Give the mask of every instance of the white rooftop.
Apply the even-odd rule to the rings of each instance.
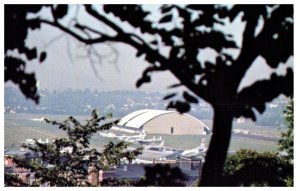
[[[158,110],[144,109],[143,110],[139,110],[131,113],[122,118],[118,124],[119,125],[124,126],[137,128],[141,128],[143,124],[144,124],[150,120],[158,116],[168,113],[177,112],[175,111]]]

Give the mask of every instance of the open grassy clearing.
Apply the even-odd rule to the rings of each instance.
[[[286,131],[286,128],[272,127],[267,126],[263,126],[255,125],[255,123],[251,121],[247,121],[243,123],[241,123],[233,122],[233,129],[237,129],[248,130],[251,134],[264,136],[267,137],[275,137],[279,138],[281,135],[281,133]],[[211,128],[212,126],[212,120],[202,120],[207,126]]]
[[[28,114],[5,114],[5,131],[4,129],[5,137],[5,147],[10,147],[14,144],[18,146],[26,139],[33,138],[45,140],[47,138],[52,139],[56,137],[61,137],[65,136],[64,132],[56,127],[39,121],[35,121],[32,119],[40,119],[44,115]],[[165,141],[165,146],[167,146],[182,149],[190,149],[199,146],[202,138],[206,137],[206,145],[209,145],[210,136],[182,135],[172,135],[152,134],[145,138],[149,138],[162,136]],[[242,148],[254,149],[260,151],[273,151],[277,150],[277,143],[273,141],[267,141],[254,139],[250,138],[240,137],[233,135],[231,141],[230,150],[238,150]],[[274,128],[254,126],[254,125],[250,123],[238,124],[235,123],[234,129],[235,128],[250,130],[251,133],[269,137],[279,137],[282,132],[278,129]],[[96,134],[91,141],[91,147],[95,148],[99,148],[105,145],[110,141],[118,141],[113,139],[102,137]],[[44,117],[51,119],[61,121],[67,118],[69,116],[55,115],[48,115]],[[74,116],[82,121],[90,117],[88,116]],[[204,122],[209,126],[209,120]]]

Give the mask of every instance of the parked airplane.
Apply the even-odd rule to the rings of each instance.
[[[37,118],[29,119],[33,121],[44,122],[45,121],[45,117],[40,117],[42,118]]]
[[[207,150],[208,149],[205,145],[205,139],[203,138],[199,147],[194,148],[189,150],[184,150],[181,154],[182,156],[187,157],[198,156],[196,155],[204,154]]]
[[[112,132],[108,132],[110,133],[99,133],[101,136],[111,138],[115,138],[116,136],[116,134]]]
[[[137,135],[129,135],[125,134],[121,135],[117,135],[116,133],[111,132],[105,133],[103,132],[99,133],[101,136],[111,138],[115,138],[123,141],[130,142],[136,142],[138,140],[142,140],[146,137],[146,133],[143,131],[141,132]]]
[[[161,150],[163,147],[165,142],[163,141],[165,140],[161,141],[162,142],[158,145],[150,145],[144,146],[144,149],[147,150]]]
[[[139,140],[144,140],[146,136],[146,135],[145,131],[143,131],[138,135],[132,136],[128,136],[128,137],[124,139],[124,141],[133,143],[136,142],[141,141]]]
[[[154,142],[158,142],[162,141],[161,135],[159,138],[155,138],[155,137],[154,135],[152,139],[139,139],[135,140],[140,144],[143,145],[147,145]]]
[[[180,149],[178,149],[164,146],[164,139],[160,144],[156,146],[154,145],[148,145],[144,146],[144,152],[149,153],[149,152],[153,153],[157,153],[166,155],[175,154],[179,154],[183,151]]]

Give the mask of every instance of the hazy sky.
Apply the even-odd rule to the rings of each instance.
[[[101,64],[97,58],[94,58],[94,65],[86,55],[87,53],[86,48],[83,44],[78,42],[71,37],[66,35],[61,35],[62,33],[51,27],[43,25],[42,30],[32,32],[28,37],[27,42],[29,46],[37,45],[39,49],[47,51],[47,58],[45,62],[40,65],[36,60],[27,65],[27,71],[34,71],[39,82],[40,89],[63,90],[68,88],[75,89],[96,89],[105,91],[118,90],[136,90],[135,84],[137,80],[141,76],[142,72],[148,65],[143,58],[135,58],[136,51],[131,47],[122,43],[107,45],[99,45],[95,47],[102,58]],[[151,83],[145,84],[139,90],[150,92],[167,90],[166,87],[177,82],[174,76],[168,72],[160,72],[152,75],[152,79]],[[268,78],[273,70],[267,66],[262,58],[258,58],[255,63],[248,71],[240,87],[251,85],[255,80],[260,79]],[[234,31],[236,40],[240,42],[240,33],[243,29],[243,24],[238,20],[225,30],[230,32]],[[287,66],[293,66],[293,59],[289,59],[288,65],[281,65],[278,73],[284,74]],[[200,58],[213,60],[214,55],[212,51],[208,51]],[[112,53],[111,45],[118,53]],[[60,37],[54,41],[51,40],[57,37]],[[149,9],[156,9],[154,6]],[[99,25],[98,27],[104,27]],[[96,73],[98,73],[98,78]]]

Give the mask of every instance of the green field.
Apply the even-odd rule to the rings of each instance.
[[[69,116],[55,115],[49,115],[25,114],[4,114],[4,122],[5,128],[4,132],[5,136],[5,141],[4,146],[10,148],[17,147],[25,140],[30,138],[33,139],[33,138],[45,140],[47,138],[52,139],[56,137],[62,137],[66,136],[64,132],[56,127],[36,120],[45,117],[49,118],[49,119],[61,121],[67,118]],[[249,138],[240,137],[234,135],[231,140],[230,149],[234,151],[238,150],[242,148],[253,149],[260,151],[273,151],[277,150],[277,141],[267,141]],[[190,149],[199,146],[201,142],[201,139],[205,137],[205,136],[187,135],[164,135],[156,134],[154,135],[148,135],[147,139],[156,136],[156,137],[161,136],[165,141],[165,145],[171,147],[182,149]],[[251,134],[259,135],[267,137],[278,138],[280,135],[282,130],[274,128],[256,126],[252,123],[248,123],[240,124],[234,123],[234,128],[250,130]],[[91,143],[91,147],[96,148],[100,148],[107,143],[113,139],[105,138],[97,135],[93,137]],[[82,121],[88,118],[90,116],[74,116],[78,119]],[[206,145],[209,145],[210,136],[206,136],[206,140]],[[204,123],[210,126],[212,121],[204,121]]]
[[[5,114],[4,121],[5,128],[4,132],[5,136],[4,141],[5,141],[4,145],[8,148],[18,147],[27,139],[42,139],[43,141],[48,138],[52,140],[57,137],[64,137],[66,136],[65,132],[56,127],[37,120],[35,119],[40,119],[43,117],[53,120],[62,121],[69,117],[68,116],[58,115],[46,115],[48,116],[33,114]],[[112,140],[99,136],[95,136],[91,141],[91,146],[95,148],[100,147]],[[74,116],[79,120],[83,121],[89,118],[89,116]]]

